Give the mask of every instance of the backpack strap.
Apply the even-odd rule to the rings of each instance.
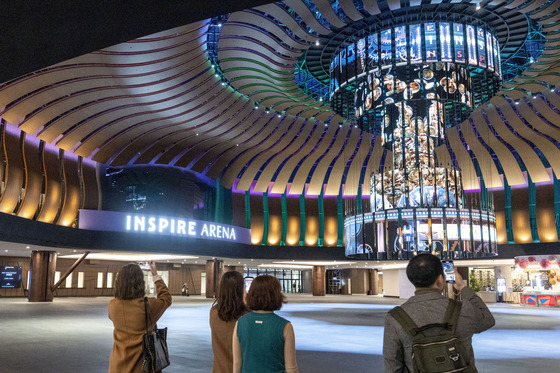
[[[402,307],[398,306],[389,311],[389,314],[401,325],[403,329],[410,337],[414,338],[418,333],[417,331],[418,327],[410,317],[404,310]]]
[[[443,320],[443,324],[448,324],[451,328],[451,333],[455,333],[462,305],[461,302],[451,299],[449,299],[449,303]]]

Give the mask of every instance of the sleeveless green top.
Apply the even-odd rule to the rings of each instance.
[[[289,321],[273,313],[259,313],[251,312],[239,318],[237,326],[237,336],[241,347],[242,355],[242,373],[285,373],[284,350],[284,346],[285,342],[283,332],[286,325]]]

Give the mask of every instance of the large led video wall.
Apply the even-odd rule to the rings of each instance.
[[[400,66],[410,64],[420,64],[428,62],[451,62],[488,70],[501,77],[501,65],[498,41],[494,35],[484,28],[468,24],[449,22],[432,22],[400,26],[374,33],[344,47],[332,60],[330,66],[330,87],[331,95],[350,82],[370,72],[390,66]]]
[[[443,258],[455,259],[484,257],[497,255],[497,239],[495,217],[487,212],[467,209],[456,209],[450,210],[433,208],[431,209],[403,209],[352,216],[345,219],[345,255],[349,257],[367,259],[408,259],[421,252],[431,252],[436,253]]]

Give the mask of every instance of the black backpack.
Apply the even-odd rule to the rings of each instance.
[[[396,307],[389,312],[402,327],[405,332],[412,338],[412,359],[415,373],[443,373],[460,372],[477,373],[476,368],[469,366],[466,348],[460,339],[455,335],[455,331],[459,317],[461,307],[461,303],[450,299],[449,304],[442,323],[436,323],[418,327],[401,306]]]

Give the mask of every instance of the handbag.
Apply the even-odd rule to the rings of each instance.
[[[148,303],[146,296],[144,299],[145,313],[145,325],[146,331],[142,339],[143,360],[142,369],[142,373],[153,373],[161,371],[164,368],[170,365],[169,357],[166,339],[167,337],[167,328],[157,329],[158,328],[149,329],[148,316],[151,320],[151,316]]]

